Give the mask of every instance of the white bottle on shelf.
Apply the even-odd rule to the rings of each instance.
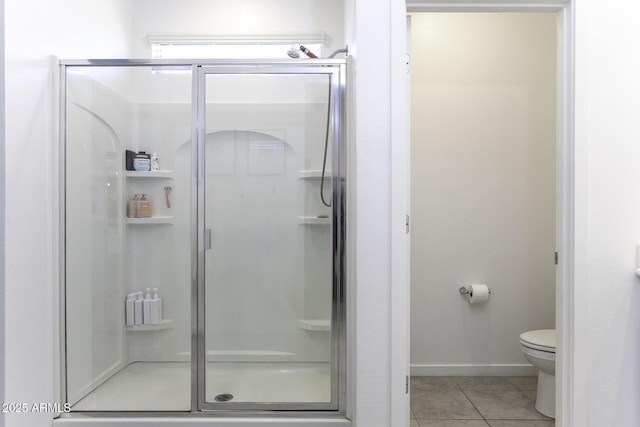
[[[143,301],[143,324],[153,324],[152,320],[151,309],[152,296],[151,295],[151,290],[150,288],[146,288],[146,293],[145,297]]]
[[[159,171],[159,159],[156,153],[154,152],[151,157],[151,171]]]
[[[125,322],[126,326],[132,326],[135,324],[134,307],[134,302],[137,296],[137,293],[129,293],[126,298],[125,305]]]
[[[151,318],[153,324],[158,324],[162,323],[163,318],[162,299],[158,293],[158,288],[153,288],[154,293],[151,302]]]
[[[137,294],[137,298],[134,302],[134,325],[143,325],[144,318],[143,317],[143,297],[142,292],[138,292]]]

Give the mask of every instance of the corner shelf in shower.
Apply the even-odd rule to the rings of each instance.
[[[174,216],[155,216],[148,218],[131,218],[127,217],[125,222],[129,225],[160,225],[165,224],[170,225],[174,223]]]
[[[321,180],[322,178],[322,170],[300,170],[298,171],[299,175],[299,179],[308,180]],[[325,179],[330,179],[331,177],[331,171],[327,170],[326,172],[325,170]]]
[[[163,319],[162,322],[156,325],[146,325],[126,326],[126,330],[132,332],[153,331],[162,330],[173,329],[173,319]]]
[[[326,217],[308,216],[299,216],[298,218],[299,224],[306,225],[330,225],[331,223],[331,218]]]
[[[298,319],[298,328],[301,329],[311,331],[330,331],[331,324],[329,319]]]
[[[173,179],[173,170],[160,170],[158,171],[125,171],[125,177],[128,179],[133,179],[132,182],[141,182],[137,180]],[[161,216],[153,216],[149,218],[132,218],[126,217],[126,224],[131,225],[149,225],[170,224],[174,223],[174,216],[159,215]],[[156,181],[158,186],[162,185],[161,183]],[[132,185],[136,186],[139,184],[134,184]],[[137,191],[132,191],[130,192],[134,193]]]
[[[158,171],[125,171],[125,176],[128,178],[159,179],[173,179],[173,170],[160,170]]]

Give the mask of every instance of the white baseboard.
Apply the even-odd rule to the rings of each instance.
[[[534,376],[538,374],[538,370],[529,364],[489,364],[485,365],[475,364],[457,364],[427,365],[411,364],[410,371],[412,376]]]

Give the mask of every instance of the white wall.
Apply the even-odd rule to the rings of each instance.
[[[133,39],[134,57],[150,58],[151,54],[146,38],[149,34],[160,35],[275,35],[326,33],[326,44],[319,56],[326,56],[334,50],[344,46],[343,0],[235,0],[230,2],[223,0],[134,0],[135,20]]]
[[[6,384],[6,401],[23,402],[54,402],[57,388],[57,355],[52,323],[56,297],[53,235],[57,227],[51,219],[53,210],[51,170],[55,162],[48,148],[53,144],[55,123],[50,120],[51,106],[47,102],[53,92],[49,86],[47,57],[52,53],[65,57],[131,57],[129,48],[131,12],[126,2],[102,1],[83,2],[79,1],[10,0],[6,2],[7,82],[6,88],[7,110],[7,247],[7,324],[12,325],[6,336],[7,350],[6,371],[12,373]],[[350,161],[351,172],[349,216],[352,226],[350,232],[350,281],[349,291],[352,326],[350,392],[355,401],[351,413],[357,425],[371,427],[401,426],[408,415],[404,405],[397,414],[390,406],[391,397],[401,396],[400,402],[407,402],[404,392],[404,362],[400,356],[400,374],[391,379],[393,354],[400,350],[390,348],[391,339],[390,302],[393,292],[390,270],[390,242],[392,232],[403,235],[404,223],[398,222],[392,227],[389,209],[392,127],[389,104],[396,94],[391,89],[391,71],[403,66],[391,50],[392,27],[400,31],[393,39],[403,40],[404,3],[396,0],[372,3],[367,0],[347,0],[346,5],[349,14],[346,27],[356,60],[351,69],[354,80],[350,93],[355,96],[350,107],[353,142]],[[10,415],[8,426],[44,426],[49,424],[50,414]]]
[[[640,154],[637,106],[640,101],[640,59],[634,54],[639,36],[640,3],[630,0],[613,3],[603,0],[581,0],[576,7],[576,207],[577,216],[575,282],[574,384],[573,411],[575,426],[640,426],[639,399],[640,339],[636,333],[640,314],[636,307],[638,280],[634,277],[635,247],[640,235],[640,202],[634,198],[640,178],[636,160]],[[66,56],[128,56],[126,6],[125,2],[6,0],[5,9],[7,70],[6,99],[7,216],[6,221],[6,367],[5,401],[50,402],[54,397],[53,337],[50,327],[54,295],[51,235],[54,229],[48,215],[42,213],[43,203],[50,204],[47,148],[51,141],[47,111],[47,55],[54,53]],[[389,306],[382,302],[391,296],[391,281],[388,273],[387,200],[379,194],[388,194],[390,141],[384,104],[391,95],[389,84],[389,8],[398,8],[399,1],[382,1],[350,0],[348,4],[352,48],[358,57],[353,70],[362,70],[355,85],[359,97],[352,106],[359,111],[353,122],[359,147],[351,164],[358,166],[358,200],[363,202],[354,217],[369,234],[361,236],[351,253],[358,256],[358,281],[356,321],[361,330],[352,352],[357,372],[351,379],[358,394],[354,414],[360,426],[404,425],[389,423],[389,397],[404,392],[390,387]],[[49,415],[39,415],[11,415],[8,426],[47,426]],[[115,5],[120,9],[120,15],[111,14]],[[403,43],[396,43],[393,48],[402,49]]]
[[[4,338],[5,322],[5,100],[4,89],[0,94],[0,331],[2,331],[2,339],[0,343],[0,384],[4,384],[5,376],[5,342]],[[4,27],[4,0],[0,0],[0,86],[4,87],[5,78]],[[4,398],[5,394],[4,387],[0,387],[0,401],[6,402]],[[4,426],[4,414],[0,414],[0,426]]]
[[[5,2],[6,82],[6,221],[6,324],[6,367],[5,401],[33,403],[58,401],[58,353],[56,309],[58,300],[57,283],[58,266],[54,263],[57,258],[55,210],[56,198],[55,182],[57,163],[53,156],[57,142],[57,122],[53,111],[57,108],[50,55],[65,57],[121,57],[130,55],[131,9],[126,1],[101,0],[89,2],[77,0],[62,0],[54,2],[43,0],[9,0]],[[7,414],[6,426],[43,426],[48,424],[53,414]]]
[[[406,332],[406,325],[392,317],[392,306],[397,297],[406,292],[405,283],[393,276],[391,243],[399,236],[401,240],[405,238],[404,216],[406,200],[400,201],[395,207],[391,206],[392,196],[399,194],[391,187],[393,178],[407,172],[404,164],[395,170],[392,156],[397,148],[405,145],[400,130],[403,119],[402,108],[396,109],[398,101],[403,107],[408,99],[401,87],[392,87],[393,79],[406,75],[405,59],[405,7],[403,1],[346,0],[346,34],[352,60],[349,69],[349,95],[348,118],[349,138],[347,222],[348,270],[347,294],[349,311],[350,331],[354,336],[350,340],[350,365],[354,368],[350,380],[351,412],[355,426],[372,427],[405,426],[408,422],[407,396],[405,392],[406,358],[406,346],[393,346],[392,332]],[[406,316],[406,309],[394,313]],[[398,211],[404,212],[397,218]]]
[[[331,283],[330,227],[298,225],[298,216],[323,213],[329,209],[319,207],[319,181],[300,180],[299,169],[322,169],[323,136],[326,108],[318,104],[258,101],[255,91],[237,87],[235,104],[211,90],[209,95],[206,158],[206,227],[212,228],[215,236],[212,251],[205,257],[207,284],[207,351],[212,352],[212,360],[251,361],[291,360],[302,361],[329,361],[329,334],[308,332],[297,328],[299,318],[329,318]],[[174,321],[173,329],[154,334],[128,333],[127,349],[130,361],[159,360],[188,360],[191,348],[191,293],[189,284],[191,279],[191,147],[189,143],[190,105],[146,103],[137,105],[139,131],[135,139],[144,150],[158,152],[163,168],[174,170],[173,181],[146,186],[154,207],[159,213],[174,215],[174,224],[166,227],[127,227],[131,261],[130,291],[158,285],[163,295],[166,318]],[[247,144],[261,134],[279,135],[285,157],[276,158],[286,170],[266,173],[259,180],[256,175],[263,173],[247,166],[256,160]],[[166,210],[160,192],[162,185],[172,185],[172,210]],[[291,80],[289,90],[305,96],[304,84],[297,87]],[[309,302],[309,293],[323,295],[313,307]],[[243,83],[227,77],[224,84]],[[246,208],[247,204],[264,206],[260,209]],[[142,188],[139,180],[130,190]],[[268,156],[260,164],[267,165]]]
[[[411,252],[411,368],[414,375],[533,374],[537,373],[523,357],[519,347],[518,337],[523,331],[555,327],[555,272],[553,254],[555,250],[556,14],[513,14],[419,13],[412,16],[412,93],[411,202],[412,223]],[[492,291],[488,303],[471,305],[458,291],[458,287],[472,283],[486,283]]]
[[[640,3],[630,0],[617,1],[614,6],[605,0],[576,1],[576,102],[577,210],[578,220],[576,233],[577,249],[576,257],[574,358],[576,362],[574,373],[575,393],[574,426],[640,426],[640,409],[636,403],[640,394],[640,333],[640,312],[637,305],[640,296],[640,280],[632,275],[636,265],[636,245],[640,240],[640,201],[637,197],[640,178],[637,160],[640,156],[640,122],[636,119],[640,100],[640,57],[633,54],[640,36]]]

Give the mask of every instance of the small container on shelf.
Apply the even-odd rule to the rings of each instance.
[[[144,316],[144,325],[156,325],[161,324],[163,319],[162,310],[162,300],[158,294],[158,288],[153,288],[153,296],[151,293],[151,288],[146,288],[146,296],[143,302]]]
[[[126,326],[132,326],[135,324],[134,307],[134,302],[137,297],[137,293],[129,293],[126,298],[125,305],[125,320]]]
[[[136,218],[138,217],[138,213],[139,195],[135,194],[132,200],[130,200],[128,207],[128,211],[127,216],[130,218]]]
[[[147,200],[147,195],[142,193],[140,201],[138,203],[137,217],[140,218],[150,218],[152,215],[151,209],[151,205],[150,201]]]
[[[154,324],[153,321],[151,314],[151,302],[152,298],[151,293],[151,289],[150,288],[146,288],[146,295],[143,301],[143,324],[147,325],[150,324]]]
[[[134,325],[143,325],[143,297],[142,292],[138,292],[137,294],[137,298],[134,302]]]
[[[125,150],[125,169],[129,171],[133,170],[136,171],[151,171],[151,156],[143,151],[137,152],[137,153],[130,150]]]
[[[153,320],[154,324],[160,324],[163,320],[162,298],[158,295],[158,288],[153,288],[154,293],[151,304],[151,316]]]
[[[154,152],[151,157],[150,160],[151,163],[150,168],[151,171],[158,172],[159,170],[159,159],[156,153]]]
[[[155,331],[173,329],[173,320],[163,318],[162,298],[158,295],[158,288],[146,288],[146,296],[143,298],[143,292],[134,292],[127,294],[125,304],[125,330],[133,332]]]

